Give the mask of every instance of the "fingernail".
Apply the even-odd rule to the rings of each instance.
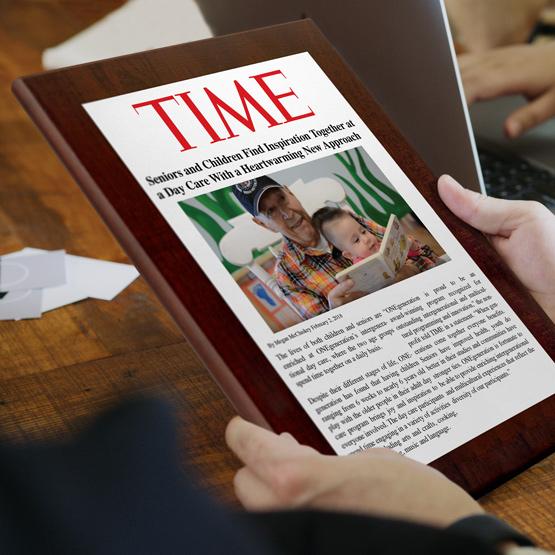
[[[515,138],[519,136],[522,132],[523,131],[521,123],[517,121],[510,121],[507,123],[507,127],[509,134],[510,138]]]
[[[462,186],[451,176],[447,174],[443,174],[440,179],[444,182],[448,184],[449,186],[453,186],[458,188],[462,188]]]

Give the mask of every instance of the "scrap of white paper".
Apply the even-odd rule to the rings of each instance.
[[[111,300],[139,276],[137,270],[131,265],[65,254],[65,259],[67,283],[61,287],[43,289],[42,311],[44,312],[90,297],[105,300]],[[38,255],[50,252],[40,249],[28,247],[22,250],[7,255],[1,258],[9,258],[22,255]]]
[[[41,316],[41,310],[42,290],[36,288],[35,290],[19,291],[10,291],[0,299],[0,320],[15,320],[31,318],[37,318]]]
[[[87,298],[87,294],[83,293],[76,283],[71,282],[67,273],[67,266],[66,268],[66,276],[67,282],[63,285],[55,287],[46,288],[42,290],[42,311],[43,313],[53,309],[61,307]],[[38,255],[50,252],[45,250],[30,248],[25,248],[23,250],[11,253],[2,257],[3,259],[18,257],[22,255]],[[63,262],[66,266],[67,254]]]
[[[27,255],[24,253],[17,256],[4,256],[0,257],[0,291],[20,291],[34,289],[40,289],[59,286],[66,283],[66,277],[65,252],[62,250],[58,251],[45,252],[35,255]]]
[[[43,290],[42,307],[42,311],[44,312],[86,299],[88,296],[82,292],[76,284],[68,283],[67,284],[57,287],[48,288]]]
[[[44,69],[58,68],[125,54],[153,49],[175,44],[195,41],[213,36],[195,0],[128,0],[124,5],[63,43],[44,51],[42,60]],[[151,29],[164,29],[164,33],[152,33]]]
[[[137,278],[139,274],[135,267],[131,265],[71,255],[66,255],[66,264],[68,279],[69,283],[77,283],[80,289],[90,297],[105,300],[111,300]]]

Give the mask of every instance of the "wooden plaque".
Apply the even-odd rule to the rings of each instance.
[[[177,323],[233,405],[245,417],[279,432],[290,431],[302,442],[313,446],[323,453],[331,453],[332,449],[215,288],[82,107],[84,103],[302,52],[309,53],[461,243],[551,357],[555,355],[553,324],[496,254],[484,236],[453,217],[437,196],[436,179],[408,144],[339,55],[309,19],[283,25],[119,57],[21,78],[14,83],[13,91]],[[550,453],[555,445],[555,395],[543,401],[431,463],[472,494],[479,495]]]

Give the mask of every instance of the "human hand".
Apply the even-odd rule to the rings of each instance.
[[[347,278],[332,289],[328,295],[328,303],[331,309],[344,305],[365,295],[366,293],[358,291],[352,291],[355,282],[350,278]]]
[[[478,54],[462,54],[458,59],[466,97],[468,103],[513,94],[522,94],[529,100],[528,104],[511,113],[505,121],[505,132],[508,137],[514,138],[555,115],[555,43],[533,45],[521,45],[501,48]]]
[[[533,201],[525,201],[503,200],[484,196],[463,188],[451,176],[443,175],[438,180],[438,192],[443,201],[454,214],[470,225],[483,232],[488,236],[494,248],[551,319],[555,322],[555,223],[555,217],[545,206]]]
[[[526,42],[539,18],[541,11],[550,0],[445,0],[446,7],[455,43],[461,51],[470,52],[478,52],[506,45]]]
[[[436,470],[386,449],[374,448],[355,455],[343,456],[323,456],[310,447],[301,445],[289,434],[278,435],[236,417],[229,424],[226,431],[226,442],[245,465],[234,477],[235,492],[243,505],[249,510],[270,510],[302,507],[373,514],[402,519],[406,519],[439,526],[446,526],[463,517],[484,512],[479,504],[460,488]]]

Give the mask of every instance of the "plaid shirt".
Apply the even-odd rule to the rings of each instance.
[[[274,276],[279,287],[285,297],[293,304],[305,320],[325,312],[330,309],[327,297],[330,292],[339,282],[334,277],[340,271],[351,266],[353,261],[341,255],[335,248],[330,252],[320,250],[316,248],[305,248],[284,237],[284,244],[278,257],[274,271]],[[415,264],[419,271],[423,271],[434,266],[437,262],[437,257],[427,245],[423,245],[412,239],[411,251],[418,251],[408,258],[408,263]],[[357,221],[378,238],[381,243],[386,229],[371,220],[366,220],[356,217]]]

